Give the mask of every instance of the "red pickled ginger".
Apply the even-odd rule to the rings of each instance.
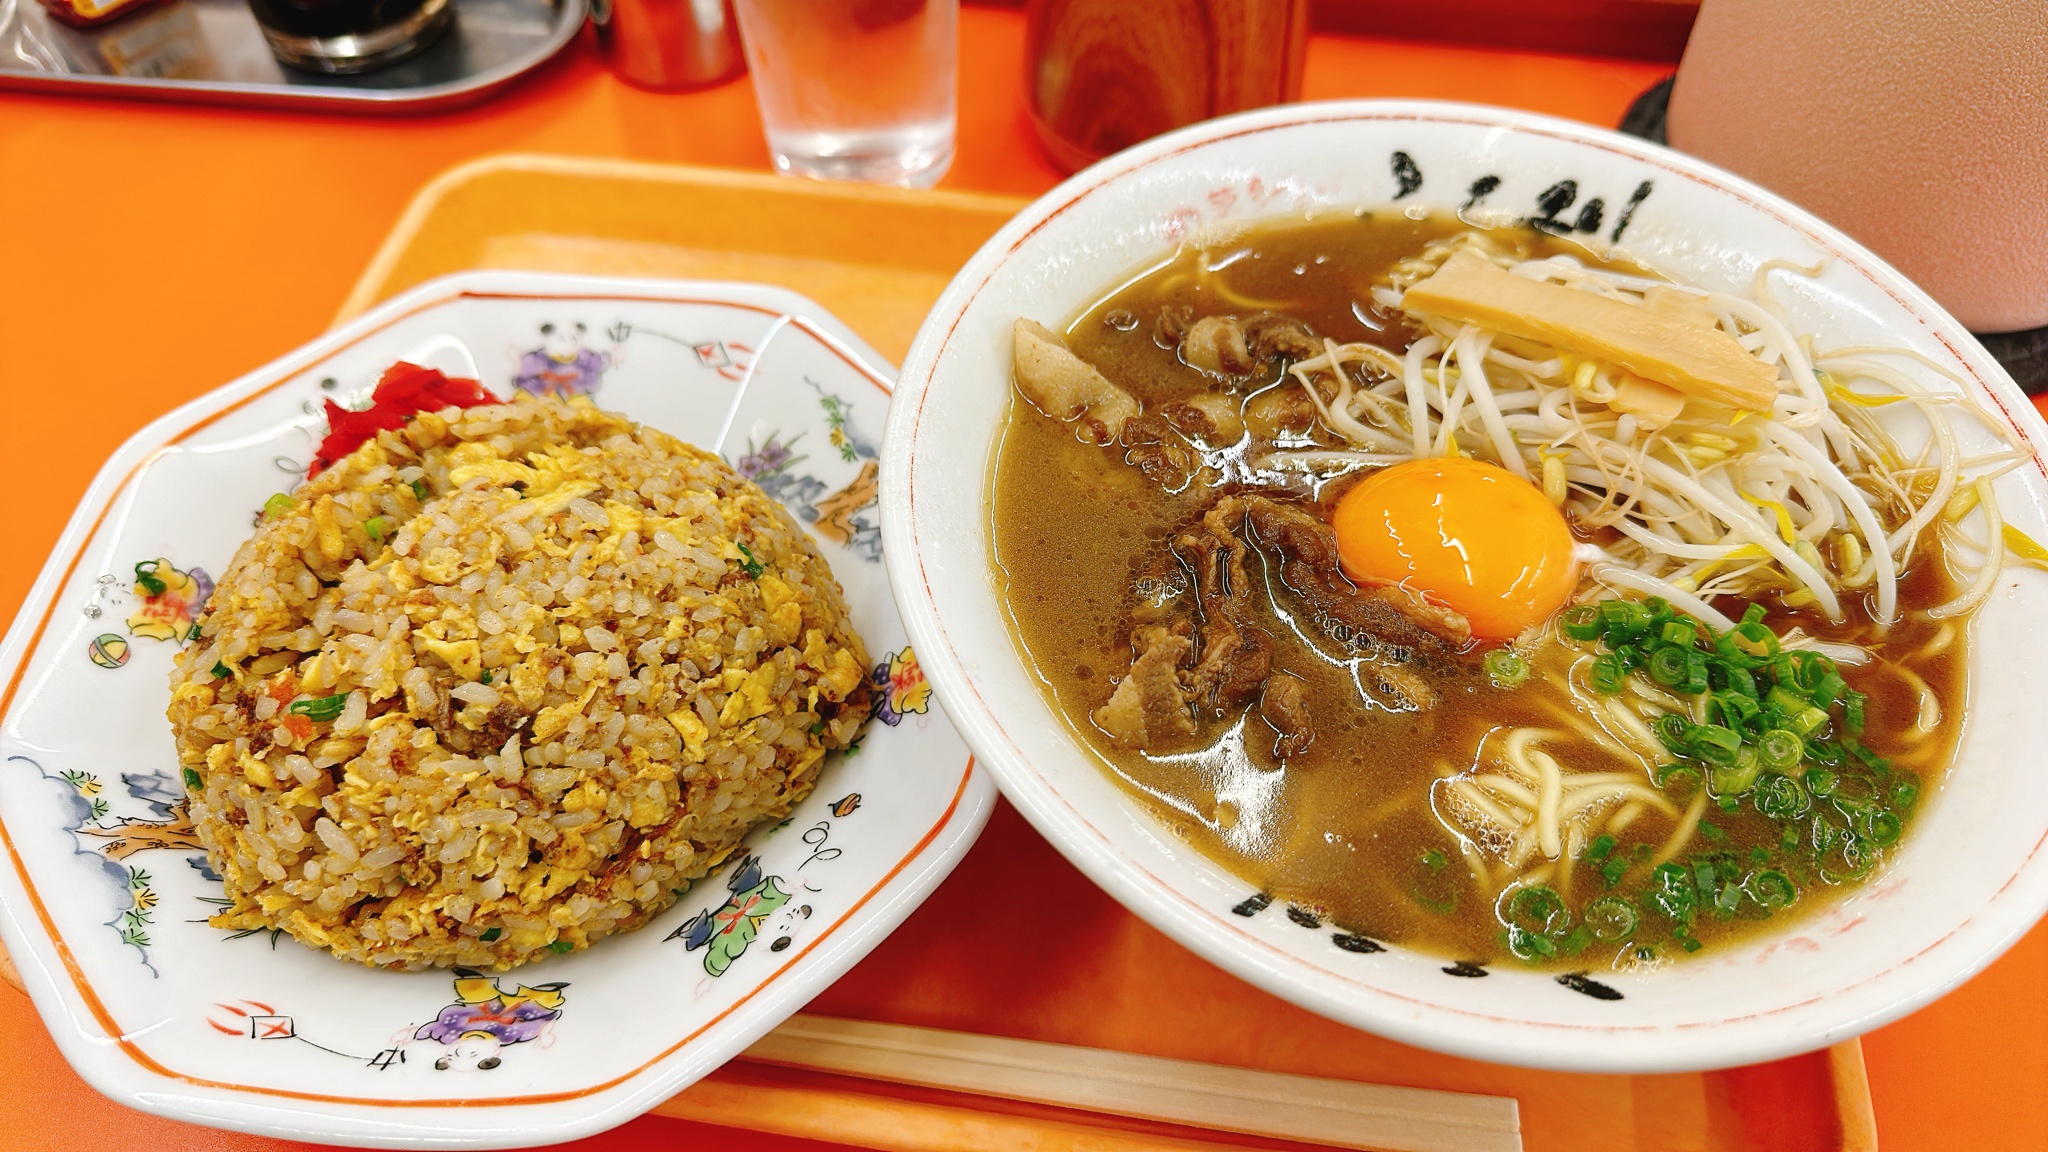
[[[436,369],[400,362],[387,369],[373,390],[371,407],[360,411],[347,410],[329,400],[324,403],[330,431],[320,444],[308,473],[309,479],[382,431],[399,429],[416,413],[451,407],[465,408],[500,402],[475,379],[449,377]]]

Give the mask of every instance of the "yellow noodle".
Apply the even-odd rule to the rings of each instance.
[[[1652,863],[1659,864],[1669,861],[1685,849],[1695,832],[1706,805],[1708,798],[1705,788],[1700,788],[1674,831],[1663,847],[1652,859]]]

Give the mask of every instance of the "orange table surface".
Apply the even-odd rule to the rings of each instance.
[[[764,168],[768,159],[747,81],[688,95],[649,94],[619,83],[601,67],[587,39],[513,92],[476,110],[417,119],[381,120],[0,94],[0,440],[0,484],[10,525],[0,542],[0,622],[9,623],[96,468],[122,440],[153,417],[318,335],[412,193],[437,172],[487,152],[521,150]],[[1947,999],[1864,1038],[1880,1136],[1887,1151],[2048,1149],[2048,928],[2040,929]],[[1668,70],[1657,64],[1318,36],[1308,52],[1306,97],[1421,96],[1499,103],[1611,126],[1634,96]],[[275,1150],[308,1146],[210,1131],[134,1113],[101,1098],[67,1069],[24,996],[0,989],[0,1150]],[[962,13],[960,154],[943,187],[1030,195],[1047,189],[1060,177],[1038,151],[1022,112],[1022,18],[1013,11],[969,7]],[[653,1117],[568,1147],[604,1152],[689,1146],[706,1140],[736,1151],[825,1147]],[[822,999],[849,1016],[888,1000],[886,974],[864,965]]]

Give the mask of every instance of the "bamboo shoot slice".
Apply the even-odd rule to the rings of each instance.
[[[1460,251],[1433,275],[1406,290],[1403,309],[1481,325],[1507,334],[1550,344],[1558,349],[1607,361],[1646,379],[1711,402],[1745,410],[1768,410],[1779,390],[1776,370],[1753,356],[1720,328],[1706,328],[1682,314],[1623,302],[1578,289],[1512,275],[1475,252]]]

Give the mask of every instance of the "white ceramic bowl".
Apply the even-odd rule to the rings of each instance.
[[[1021,315],[1059,326],[1121,276],[1161,255],[1198,227],[1320,206],[1481,203],[1531,215],[1568,180],[1572,202],[1552,218],[1594,231],[1663,270],[1702,284],[1742,291],[1763,260],[1829,261],[1817,280],[1777,277],[1776,289],[1798,326],[1834,344],[1907,345],[1949,368],[2024,443],[2041,444],[2048,429],[2008,377],[1943,309],[1865,249],[1798,208],[1736,177],[1653,145],[1574,123],[1496,109],[1438,103],[1376,101],[1288,106],[1193,126],[1113,157],[1074,177],[1022,212],[964,267],[929,317],[906,361],[892,406],[883,470],[885,551],[907,628],[945,707],[1010,799],[1072,861],[1133,911],[1211,961],[1305,1008],[1402,1041],[1488,1060],[1588,1071],[1637,1072],[1695,1069],[1764,1060],[1842,1040],[1925,1004],[1991,961],[2048,907],[2048,792],[2037,759],[2048,740],[2041,647],[2048,577],[2009,571],[1974,626],[1968,727],[1956,769],[1923,811],[1894,865],[1844,903],[1794,929],[1643,975],[1594,972],[1599,988],[1508,965],[1479,977],[1403,947],[1360,955],[1273,907],[1252,911],[1253,888],[1195,852],[1131,800],[1049,705],[1011,639],[989,570],[987,471],[1009,393],[1009,325]],[[2032,465],[1998,481],[2000,500],[2018,526],[2043,539],[2044,471]]]

